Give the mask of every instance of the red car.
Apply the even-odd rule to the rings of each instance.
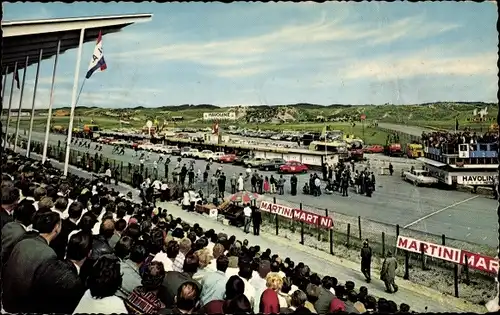
[[[384,147],[381,145],[371,145],[364,148],[363,149],[364,152],[367,153],[383,153],[384,151]]]
[[[288,174],[295,173],[305,173],[308,171],[308,167],[304,164],[300,162],[296,161],[289,161],[284,165],[280,166],[279,171],[281,173],[290,173]]]
[[[221,156],[219,160],[220,163],[233,163],[236,159],[237,158],[235,154],[228,154]]]

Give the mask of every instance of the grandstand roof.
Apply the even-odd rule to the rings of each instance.
[[[64,18],[36,20],[14,21],[2,21],[3,36],[2,69],[8,66],[8,73],[12,73],[14,69],[14,65],[17,60],[19,69],[24,69],[26,56],[29,56],[29,62],[27,66],[38,63],[39,51],[43,47],[43,53],[42,60],[48,59],[55,55],[57,50],[58,40],[61,39],[60,53],[78,47],[81,29],[85,28],[84,42],[95,41],[100,30],[103,35],[120,31],[125,27],[135,23],[143,22],[147,22],[151,20],[153,14],[131,14],[127,15],[118,15]]]

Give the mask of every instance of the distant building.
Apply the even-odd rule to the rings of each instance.
[[[172,121],[183,121],[184,119],[184,117],[182,116],[173,116],[171,117]]]

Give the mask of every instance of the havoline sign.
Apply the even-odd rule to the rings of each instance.
[[[495,175],[465,175],[461,176],[457,176],[457,182],[458,184],[469,185],[493,185],[496,177]]]

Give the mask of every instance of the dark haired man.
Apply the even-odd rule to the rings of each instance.
[[[61,229],[61,222],[59,214],[52,212],[46,213],[38,213],[34,216],[33,223],[33,228],[40,233],[37,237],[25,239],[19,242],[13,249],[2,273],[2,286],[9,289],[3,291],[2,299],[4,310],[11,313],[28,312],[35,312],[32,310],[34,297],[31,295],[36,293],[31,290],[34,282],[35,273],[39,267],[49,260],[53,259],[57,259],[57,255],[49,245],[52,240],[58,235]],[[18,280],[23,278],[23,282]]]
[[[28,200],[22,200],[17,206],[14,215],[14,221],[6,224],[1,230],[1,243],[2,247],[1,251],[2,255],[2,260],[5,264],[12,250],[16,244],[27,236],[27,228],[32,224],[32,220],[36,210],[34,206],[32,201]],[[37,233],[28,233],[32,236],[37,236]]]
[[[0,229],[2,229],[4,225],[8,223],[13,221],[13,213],[16,206],[19,200],[20,196],[19,189],[13,186],[3,186],[2,189],[1,203],[0,216]]]
[[[67,245],[66,260],[49,260],[39,268],[33,290],[36,294],[35,298],[37,299],[35,305],[37,313],[73,313],[80,300],[85,292],[85,288],[79,276],[80,269],[83,264],[90,254],[92,247],[92,237],[87,233],[81,231],[71,236]]]
[[[59,259],[63,261],[66,250],[66,246],[68,242],[68,238],[71,232],[77,229],[77,223],[81,216],[84,208],[83,204],[79,202],[74,202],[68,207],[68,212],[69,218],[62,220],[61,232],[53,241],[50,245],[56,253]]]

